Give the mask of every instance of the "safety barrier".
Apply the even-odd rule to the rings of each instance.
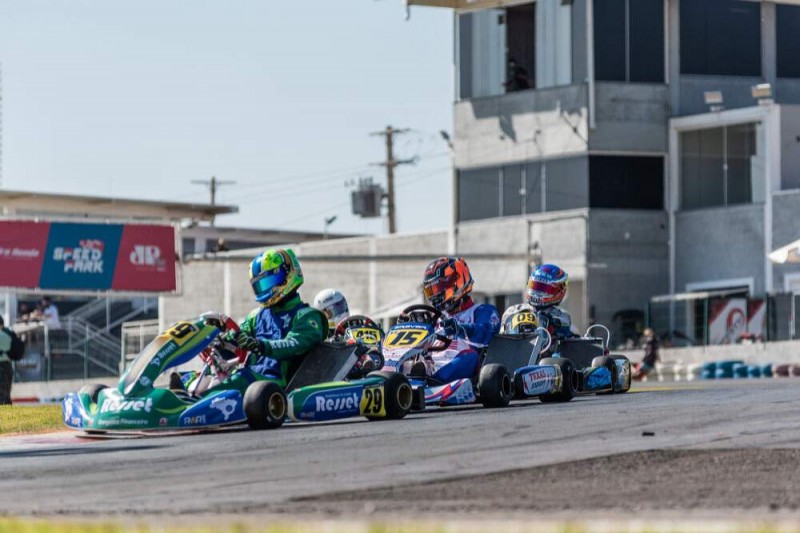
[[[723,360],[698,363],[685,364],[680,361],[664,363],[657,363],[654,370],[645,380],[668,381],[685,381],[717,379],[747,379],[770,378],[783,378],[800,377],[800,364],[777,364],[769,363],[749,364],[742,360]]]

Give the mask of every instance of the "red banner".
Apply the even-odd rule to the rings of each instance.
[[[49,223],[42,223],[22,221],[0,221],[0,286],[19,288],[38,288],[50,227]]]
[[[176,290],[176,259],[174,231],[172,227],[158,226],[132,225],[125,226],[122,234],[116,268],[112,284],[112,290],[123,291],[146,291],[169,292]]]

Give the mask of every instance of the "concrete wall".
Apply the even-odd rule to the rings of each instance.
[[[724,108],[729,109],[740,108],[753,106],[755,102],[751,94],[751,87],[764,81],[758,77],[681,75],[679,82],[679,107],[674,112],[675,117],[709,112],[709,107],[704,101],[704,91],[721,91],[724,99]]]
[[[611,327],[614,312],[631,309],[645,310],[650,296],[669,293],[668,230],[667,214],[661,211],[592,210],[589,216],[589,285],[588,289],[589,305],[594,306],[594,321]]]
[[[505,95],[467,100],[455,103],[454,110],[455,138],[454,143],[456,168],[463,169],[525,161],[543,157],[563,157],[573,154],[586,153],[588,135],[586,86],[581,84],[555,88],[523,91]]]
[[[711,281],[738,278],[754,278],[754,294],[761,294],[765,291],[764,278],[764,218],[763,203],[737,206],[714,208],[681,212],[676,215],[676,291],[684,292],[687,283]]]
[[[596,151],[652,152],[664,153],[668,151],[667,123],[670,115],[669,90],[667,85],[659,84],[600,82],[596,84],[596,128],[589,133],[589,150]]]

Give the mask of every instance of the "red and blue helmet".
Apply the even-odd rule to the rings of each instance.
[[[551,264],[544,264],[535,269],[531,274],[527,286],[527,302],[535,308],[543,308],[558,305],[563,301],[567,293],[568,279],[568,274],[558,266]]]

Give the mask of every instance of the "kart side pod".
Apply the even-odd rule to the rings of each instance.
[[[538,364],[519,368],[514,374],[514,381],[516,394],[523,397],[537,397],[543,402],[564,402],[569,401],[578,393],[580,386],[580,378],[573,364],[569,359],[561,358],[544,358]]]

